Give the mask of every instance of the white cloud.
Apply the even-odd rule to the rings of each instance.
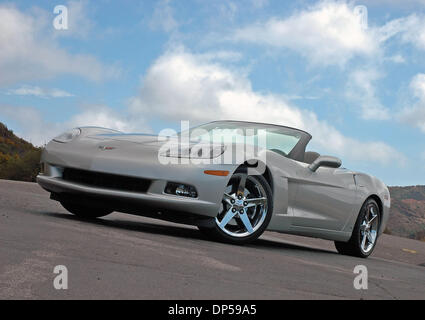
[[[415,76],[412,80],[410,84],[410,88],[414,97],[418,100],[412,106],[406,107],[403,109],[399,115],[399,119],[404,122],[418,128],[425,133],[425,74],[421,73]]]
[[[324,121],[318,119],[315,113],[301,109],[288,103],[282,96],[260,93],[253,91],[251,83],[246,75],[235,70],[228,69],[217,63],[198,55],[194,55],[181,50],[168,53],[159,58],[150,68],[144,78],[140,93],[130,101],[130,112],[135,115],[140,115],[148,119],[159,118],[169,121],[191,120],[192,124],[220,119],[244,120],[280,124],[304,129],[312,133],[314,137],[314,145],[319,146],[322,151],[338,155],[345,159],[369,161],[380,163],[387,163],[393,160],[403,163],[405,159],[403,155],[393,148],[382,142],[369,141],[365,142],[344,136],[335,128]]]
[[[388,120],[390,117],[388,109],[382,105],[377,95],[375,87],[375,82],[383,76],[371,67],[366,69],[361,69],[354,71],[349,75],[347,83],[347,91],[346,93],[348,98],[358,104],[359,104],[361,117],[366,120]]]
[[[313,64],[322,65],[343,65],[354,56],[373,56],[377,54],[379,46],[374,29],[365,29],[360,22],[360,18],[354,11],[354,6],[345,2],[323,1],[312,7],[296,13],[286,18],[273,18],[263,23],[256,23],[237,30],[230,39],[234,40],[280,48],[290,49],[309,59]]]
[[[412,90],[413,90],[414,95],[422,101],[425,101],[425,74],[421,73],[419,74],[417,74],[412,80],[410,85]]]
[[[157,3],[154,12],[149,24],[150,27],[155,30],[161,30],[166,32],[170,32],[175,30],[178,28],[179,24],[174,17],[174,11],[170,4],[172,0],[162,0]]]
[[[313,145],[318,147],[319,151],[334,154],[345,159],[367,161],[384,164],[394,161],[403,164],[405,160],[404,156],[390,146],[382,142],[372,141],[364,142],[345,136],[334,127],[319,119],[316,114],[289,104],[285,98],[279,95],[254,92],[247,75],[236,70],[229,69],[216,62],[208,55],[194,55],[181,50],[163,55],[151,66],[144,78],[140,94],[131,99],[128,110],[119,112],[105,106],[97,106],[89,105],[83,106],[81,111],[66,122],[47,123],[38,111],[32,108],[1,106],[0,115],[20,123],[22,127],[21,136],[37,144],[42,144],[61,132],[71,127],[91,125],[107,127],[127,132],[136,131],[151,131],[147,124],[151,119],[171,121],[190,120],[193,124],[220,119],[246,120],[291,126],[309,131],[314,135]]]
[[[409,16],[397,19],[392,20],[384,25],[379,29],[380,39],[382,41],[386,41],[394,37],[399,37],[402,43],[410,43],[421,50],[425,50],[425,15],[410,14]]]
[[[385,57],[384,60],[389,61],[395,63],[401,64],[406,63],[406,61],[404,57],[400,54],[396,54],[388,57]]]
[[[399,7],[406,9],[407,8],[411,9],[414,6],[421,5],[425,5],[425,0],[368,0],[366,5],[377,5],[379,6],[383,5],[386,7],[390,6]],[[362,4],[365,2],[363,1],[355,1]],[[415,7],[413,8],[418,8],[416,7]]]
[[[365,28],[361,24],[359,15],[355,11],[354,2],[328,0],[323,0],[313,6],[297,12],[285,18],[274,17],[264,22],[258,22],[236,30],[230,39],[243,42],[269,46],[281,49],[290,49],[307,58],[314,65],[337,65],[342,66],[355,56],[374,58],[381,55],[381,51],[385,42],[393,38],[399,39],[401,43],[409,43],[420,49],[425,51],[425,15],[415,14],[392,20],[380,27],[372,26]],[[405,63],[404,58],[400,55],[395,55],[385,59],[397,63]]]
[[[229,20],[233,21],[238,11],[238,7],[236,3],[232,1],[225,1],[224,3],[220,4],[219,8],[220,16],[228,20]]]
[[[80,76],[91,80],[98,81],[111,77],[116,76],[118,72],[115,68],[102,65],[97,59],[89,55],[75,54],[70,54],[65,50],[60,48],[53,36],[49,36],[41,26],[48,24],[42,22],[44,15],[38,9],[39,14],[34,15],[24,14],[12,6],[6,5],[0,5],[0,86],[9,85],[21,81],[49,78],[62,74],[68,74]]]
[[[31,107],[17,107],[4,105],[0,105],[0,114],[2,121],[7,120],[11,120],[16,123],[19,124],[20,130],[14,130],[18,136],[38,146],[45,144],[52,138],[57,135],[62,131],[66,131],[57,124],[47,123],[39,110]]]
[[[267,0],[251,0],[251,2],[254,8],[259,9],[265,7],[269,4],[269,1]]]
[[[197,55],[203,58],[201,59],[210,60],[220,61],[227,62],[234,62],[239,61],[241,60],[243,56],[240,52],[224,50],[221,50],[217,51],[212,51],[202,54]]]
[[[63,36],[81,38],[87,38],[94,25],[93,21],[87,15],[90,10],[87,0],[79,0],[75,1],[69,1],[65,4],[68,10],[68,30],[59,30],[53,29],[55,36]]]
[[[77,127],[86,126],[96,126],[109,128],[126,132],[152,132],[151,128],[144,121],[143,117],[136,117],[118,112],[107,106],[101,105],[85,105],[81,106],[81,111],[70,118],[69,120],[61,122],[48,122],[38,109],[31,107],[20,107],[4,105],[0,105],[0,117],[19,124],[20,130],[15,131],[17,135],[38,146],[45,144],[53,138],[66,130]]]
[[[142,117],[137,117],[131,116],[126,113],[114,111],[114,110],[107,106],[101,105],[86,105],[82,107],[83,111],[72,117],[67,123],[67,127],[90,126],[96,126],[108,128],[126,132],[130,132],[151,131],[151,130],[144,121]]]
[[[9,95],[35,96],[37,97],[44,98],[56,98],[73,97],[74,95],[70,93],[60,89],[52,88],[54,89],[49,89],[43,88],[36,86],[29,86],[25,85],[15,89],[8,90],[7,93]]]

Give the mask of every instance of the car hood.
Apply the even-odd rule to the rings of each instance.
[[[107,134],[101,134],[89,135],[84,138],[91,139],[99,141],[110,142],[121,142],[125,144],[129,143],[133,143],[155,149],[155,148],[159,149],[166,144],[171,145],[180,143],[178,137],[169,137],[161,136],[150,134],[135,134],[113,133],[109,133]],[[201,142],[189,141],[190,146],[197,144],[202,145],[210,145],[206,142]]]
[[[108,147],[109,146],[119,146],[128,148],[135,147],[138,149],[141,148],[148,150],[156,151],[158,150],[167,143],[169,144],[175,141],[176,145],[178,143],[178,139],[167,137],[159,137],[158,135],[146,134],[132,134],[114,133],[110,133],[106,134],[102,133],[103,134],[98,134],[88,135],[84,137],[85,140],[94,141],[96,145]]]
[[[116,133],[113,133],[109,134],[101,134],[89,135],[85,138],[104,141],[110,140],[108,141],[119,141],[136,143],[141,144],[154,144],[159,142],[159,139],[157,135],[147,134],[132,134]]]
[[[151,154],[157,157],[158,153],[161,149],[165,152],[170,148],[173,149],[179,147],[179,138],[174,136],[169,137],[147,134],[129,134],[113,132],[103,133],[88,134],[84,136],[81,142],[86,141],[89,145],[93,145],[93,142],[99,149],[110,147],[114,149],[126,150],[130,151],[131,150],[135,151],[141,148],[145,151],[144,155]],[[247,159],[258,158],[258,152],[267,150],[260,148],[257,151],[257,157],[252,150],[246,150],[243,144],[235,143],[225,143],[224,153],[228,154],[238,150],[245,152],[243,159]],[[187,145],[191,147],[195,145],[201,147],[205,146],[212,147],[210,146],[219,147],[223,144],[211,144],[207,142],[192,141]]]

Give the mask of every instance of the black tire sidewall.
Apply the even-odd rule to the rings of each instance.
[[[370,198],[364,203],[358,216],[355,227],[353,231],[353,234],[350,240],[350,242],[353,247],[354,251],[354,255],[359,256],[365,258],[372,254],[377,243],[380,227],[380,212],[378,204],[375,200]],[[378,222],[377,237],[371,250],[367,253],[362,250],[361,245],[362,238],[361,235],[360,228],[365,216],[368,212],[367,210],[370,205],[375,206],[378,212]]]

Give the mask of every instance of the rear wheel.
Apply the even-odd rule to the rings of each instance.
[[[201,231],[209,236],[221,241],[237,244],[246,244],[255,240],[263,233],[270,221],[273,209],[272,194],[271,188],[262,175],[251,175],[241,172],[237,172],[231,178],[225,190],[219,212],[215,220],[214,227],[211,228],[199,227]]]
[[[61,202],[61,204],[66,210],[75,215],[82,218],[89,219],[94,219],[96,218],[105,216],[113,212],[114,211],[107,208],[105,208],[91,207],[83,205],[70,202]]]
[[[380,212],[379,207],[376,201],[372,199],[368,199],[362,207],[355,225],[352,236],[348,242],[335,242],[335,247],[340,254],[349,255],[363,258],[367,258],[373,251],[377,241],[380,222]]]

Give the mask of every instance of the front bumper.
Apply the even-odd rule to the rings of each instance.
[[[51,177],[40,174],[37,178],[37,183],[46,190],[54,194],[59,195],[74,196],[77,200],[79,196],[82,199],[88,198],[93,199],[98,199],[99,204],[110,203],[125,203],[129,206],[134,206],[134,208],[142,208],[145,206],[148,208],[156,208],[159,213],[163,210],[172,210],[176,212],[186,212],[208,217],[215,217],[219,209],[217,203],[208,202],[198,199],[180,197],[163,193],[154,193],[149,191],[146,193],[139,193],[99,188],[73,182],[69,182],[64,180],[59,177]],[[154,182],[150,189],[156,189],[161,186]],[[118,210],[121,208],[112,208]]]
[[[185,164],[161,164],[158,157],[158,147],[147,144],[138,144],[126,141],[99,140],[81,136],[74,141],[65,144],[50,142],[43,151],[41,159],[45,171],[37,177],[37,182],[45,189],[55,195],[70,195],[98,199],[102,202],[110,199],[114,203],[126,203],[142,211],[144,207],[154,208],[158,210],[170,210],[195,214],[206,217],[215,217],[219,210],[224,190],[232,173],[238,167],[234,165],[211,164],[205,165]],[[101,185],[91,185],[62,179],[63,168],[78,169],[93,172],[150,180],[149,188],[141,192],[125,190],[118,188],[107,188]],[[190,198],[165,193],[166,184],[170,182],[193,186],[197,192],[197,198]],[[204,170],[228,170],[231,174],[227,177],[212,176],[204,174]],[[102,146],[112,147],[106,151]]]

